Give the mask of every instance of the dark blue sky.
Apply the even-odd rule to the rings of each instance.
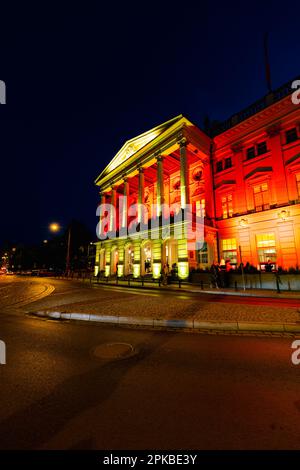
[[[269,31],[270,58],[273,89],[300,74],[300,40],[299,15],[295,4],[286,2],[183,2],[180,7],[176,2],[146,2],[94,3],[93,7],[82,1],[81,6],[29,8],[27,4],[12,11],[1,11],[0,54],[0,78],[7,83],[7,105],[0,107],[1,211],[0,240],[35,242],[47,237],[47,224],[55,219],[66,225],[73,217],[82,220],[93,230],[96,224],[97,191],[92,182],[126,140],[180,113],[185,114],[202,127],[204,115],[209,115],[211,119],[222,120],[266,94],[263,43],[264,32]]]

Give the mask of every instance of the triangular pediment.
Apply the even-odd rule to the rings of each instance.
[[[163,133],[175,123],[184,117],[180,115],[172,119],[140,135],[125,142],[125,143],[118,152],[109,164],[100,175],[96,180],[96,183],[104,177],[123,164],[144,147]]]

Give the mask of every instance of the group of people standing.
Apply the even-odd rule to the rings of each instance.
[[[220,264],[218,263],[213,262],[210,269],[210,281],[211,287],[219,288],[220,287],[228,287],[229,285],[229,272],[231,268],[230,260],[225,261],[221,260]]]

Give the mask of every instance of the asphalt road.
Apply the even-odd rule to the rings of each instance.
[[[7,449],[200,449],[299,449],[300,419],[300,367],[291,364],[291,338],[247,337],[191,334],[116,328],[78,323],[58,322],[33,318],[24,314],[24,306],[31,300],[48,294],[47,285],[53,283],[48,279],[13,281],[0,282],[0,339],[5,341],[7,349],[7,365],[0,365],[0,449]],[[110,343],[124,343],[132,345],[134,354],[120,360],[96,355],[97,348]],[[78,293],[81,285],[64,281],[55,281],[56,296]],[[112,295],[127,295],[121,291]],[[119,351],[111,347],[109,352]]]

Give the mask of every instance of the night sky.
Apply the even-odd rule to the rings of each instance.
[[[99,194],[92,181],[109,162],[125,141],[181,113],[186,115],[201,127],[206,114],[212,119],[223,120],[266,94],[263,42],[264,33],[269,32],[270,61],[273,89],[300,74],[300,40],[299,13],[294,2],[261,2],[242,3],[222,2],[173,2],[98,2],[92,4],[81,2],[80,8],[70,4],[69,8],[60,5],[56,10],[51,2],[48,7],[30,8],[27,3],[8,12],[1,5],[0,57],[0,79],[7,83],[7,105],[0,105],[1,210],[0,241],[37,243],[48,236],[47,229],[49,222],[55,220],[66,226],[73,217],[82,221],[94,232],[96,224],[96,209]]]

